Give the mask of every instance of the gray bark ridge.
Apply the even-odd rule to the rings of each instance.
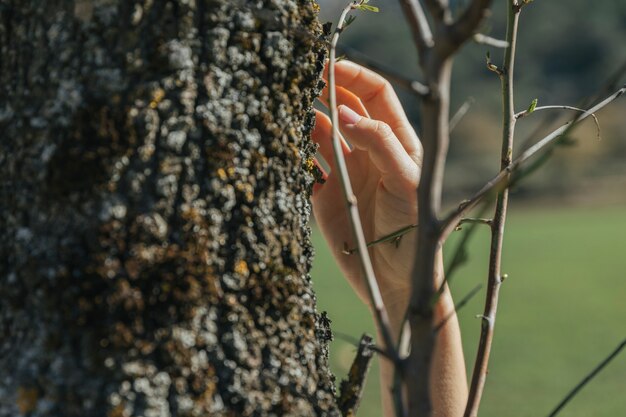
[[[328,367],[327,346],[331,336],[327,318],[317,312],[309,274],[313,252],[308,227],[314,146],[309,138],[314,121],[312,102],[319,93],[325,50],[313,0],[74,0],[1,0],[0,5],[0,345],[0,416],[57,416],[337,416],[334,381]]]

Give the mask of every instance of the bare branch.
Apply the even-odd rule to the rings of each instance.
[[[486,56],[486,63],[487,69],[495,73],[500,77],[502,78],[505,74],[505,69],[501,68],[494,64],[491,60],[490,53],[488,52]]]
[[[339,131],[335,68],[336,58],[336,49],[340,35],[343,30],[348,14],[354,9],[362,5],[364,0],[352,2],[343,10],[331,42],[329,62],[329,84],[330,106],[332,126],[332,140],[335,162],[344,194],[353,235],[357,245],[359,258],[367,286],[368,292],[374,313],[376,323],[382,336],[386,350],[393,359],[392,362],[396,368],[399,362],[397,352],[393,338],[388,313],[384,304],[368,251],[357,204],[357,199],[352,189],[346,164],[343,153]],[[401,387],[397,387],[393,394],[397,408],[397,416],[404,416],[404,411]]]
[[[473,0],[461,16],[450,28],[449,32],[452,42],[458,46],[463,43],[475,34],[483,19],[488,16],[490,6],[493,0]]]
[[[555,408],[549,415],[549,417],[555,417],[578,393],[584,386],[588,383],[605,367],[626,347],[626,339],[624,339],[611,354],[607,357],[599,364],[587,375],[583,378],[581,382],[574,387],[568,394]]]
[[[347,15],[362,2],[356,0],[344,8],[331,43],[329,67],[329,89],[332,127],[332,138],[335,161],[342,185],[343,192],[348,208],[348,215],[352,227],[353,237],[357,243],[359,258],[366,280],[372,306],[375,312],[375,318],[384,339],[385,345],[392,357],[397,358],[387,311],[385,307],[369,256],[357,205],[357,200],[352,189],[346,164],[342,150],[338,128],[338,112],[335,73],[336,49],[340,34],[343,29]]]
[[[435,337],[433,330],[434,320],[432,300],[438,265],[436,261],[441,245],[439,236],[440,226],[438,215],[440,211],[443,176],[449,141],[449,92],[452,63],[450,57],[440,60],[437,56],[433,61],[426,63],[428,70],[428,83],[432,93],[422,101],[422,140],[424,151],[421,179],[417,192],[419,209],[417,254],[412,279],[412,291],[408,316],[411,327],[411,351],[408,359],[407,382],[410,416],[423,417],[432,415],[429,381]]]
[[[471,108],[471,107],[475,101],[473,97],[469,97],[457,111],[451,119],[449,125],[450,132],[452,132],[464,118]]]
[[[436,20],[440,22],[447,23],[451,17],[451,13],[449,8],[449,4],[448,0],[424,0],[430,13]]]
[[[575,119],[550,134],[534,145],[530,147],[519,156],[516,165],[520,164],[534,155],[556,139],[569,131],[580,122],[593,115],[606,106],[621,96],[626,92],[626,86],[624,86],[607,98],[582,114]]]
[[[506,40],[501,40],[479,33],[475,33],[472,38],[474,42],[485,45],[490,46],[497,48],[506,48],[510,45]]]
[[[360,344],[360,340],[348,334],[336,331],[333,331],[333,335],[342,340],[358,348]],[[382,347],[377,346],[372,343],[369,348],[376,353],[392,361],[395,360],[389,356],[386,350]]]
[[[347,379],[342,381],[340,385],[340,394],[338,398],[338,405],[343,416],[346,417],[355,415],[359,407],[365,385],[365,381],[374,355],[372,348],[372,338],[365,333],[361,338],[356,356],[349,371]]]
[[[602,86],[598,90],[597,92],[581,100],[577,107],[582,108],[587,107],[605,95],[617,89],[620,84],[620,82],[626,73],[626,59],[617,68],[617,69],[608,76]],[[556,113],[548,114],[548,117],[544,117],[537,127],[529,134],[520,149],[526,149],[530,146],[526,144],[532,143],[532,139],[538,136],[542,130],[546,129],[549,124],[556,120]]]
[[[443,240],[453,232],[461,219],[472,209],[487,196],[502,189],[506,188],[509,184],[509,175],[517,172],[530,159],[541,152],[560,137],[567,133],[579,123],[600,110],[621,96],[626,91],[626,87],[623,87],[581,115],[555,130],[525,151],[517,158],[513,162],[508,168],[501,171],[475,194],[469,199],[460,204],[458,209],[449,214],[443,221],[442,236]]]
[[[518,0],[517,2],[513,4],[513,11],[514,9],[517,13],[518,12],[524,7],[528,5],[534,1],[535,0]]]
[[[505,188],[498,193],[493,219],[485,222],[491,229],[491,243],[487,283],[487,289],[480,338],[471,381],[467,405],[464,413],[465,417],[477,417],[487,375],[490,352],[494,334],[499,292],[503,279],[501,269],[504,234],[508,208],[509,189]],[[513,87],[516,46],[520,10],[515,8],[516,0],[509,0],[508,4],[506,40],[509,46],[505,49],[503,69],[501,78],[503,97],[503,127],[501,161],[501,170],[505,170],[511,167],[515,129],[514,91]]]
[[[493,226],[493,219],[479,218],[463,218],[459,223],[459,224],[455,230],[462,230],[462,225],[467,224],[481,224],[489,226]]]
[[[392,233],[370,242],[366,245],[369,247],[382,243],[390,242],[398,244],[402,237],[403,236],[419,226],[417,224],[413,224],[402,228]],[[350,249],[345,248],[343,251],[344,254],[349,255],[353,254],[358,252],[358,248],[354,248]]]
[[[441,245],[439,238],[440,223],[438,217],[441,205],[443,174],[449,142],[449,107],[452,64],[451,54],[441,52],[448,49],[442,35],[451,14],[446,0],[425,0],[435,23],[435,46],[429,51],[416,39],[417,46],[420,56],[420,62],[430,94],[422,99],[422,141],[424,150],[421,180],[417,191],[419,208],[417,253],[412,278],[412,292],[407,316],[410,324],[411,351],[406,361],[406,367],[403,377],[406,383],[410,415],[416,417],[424,417],[432,415],[432,406],[429,383],[433,351],[435,341],[433,308],[432,301],[437,268],[436,261]],[[404,8],[410,23],[418,22],[414,12]]]
[[[412,31],[413,37],[421,55],[426,49],[434,47],[434,38],[424,11],[419,0],[401,0],[401,5],[409,25]]]
[[[446,283],[449,283],[457,269],[467,261],[468,257],[467,250],[467,246],[473,234],[477,229],[478,224],[474,223],[468,227],[464,228],[462,236],[453,254],[450,258],[450,262],[445,270],[445,275],[444,282],[439,289],[437,293],[439,297],[444,291]],[[488,210],[488,205],[484,205],[477,215],[481,216]]]
[[[451,258],[450,264],[445,269],[444,278],[437,291],[433,300],[433,305],[437,303],[446,290],[446,288],[452,280],[454,274],[458,268],[468,260],[467,246],[474,232],[480,224],[486,224],[491,226],[493,221],[492,219],[483,219],[481,218],[476,221],[467,221],[470,219],[464,219],[460,222],[456,230],[461,230],[460,227],[464,220],[466,224],[468,222],[470,226],[464,229],[463,234]],[[488,205],[485,204],[478,214],[481,217],[488,209]]]
[[[550,106],[545,106],[535,107],[532,111],[526,110],[522,112],[517,113],[515,116],[516,119],[521,119],[530,115],[536,112],[541,111],[556,109],[578,111],[576,112],[585,113],[586,110],[571,106],[563,105],[552,105]],[[601,127],[598,119],[595,114],[591,114],[597,129],[597,135],[598,139],[601,139]]]

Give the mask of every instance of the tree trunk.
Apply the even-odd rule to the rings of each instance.
[[[313,0],[0,0],[0,416],[161,416],[338,415],[327,359],[328,321],[317,312],[309,275],[312,252],[307,224],[310,211],[308,198],[313,182],[312,103],[319,90],[325,50]]]

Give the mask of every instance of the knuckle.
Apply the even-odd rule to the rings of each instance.
[[[364,103],[368,103],[376,99],[382,95],[386,94],[393,91],[391,84],[388,81],[381,77],[379,81],[379,84],[375,90],[368,95],[362,98]]]
[[[357,67],[357,71],[356,72],[352,77],[349,82],[346,83],[346,88],[351,89],[349,88],[360,82],[362,82],[362,78],[365,76],[364,72],[364,68],[361,66],[350,62],[345,64],[353,65]],[[339,64],[343,63],[343,61],[339,63]]]
[[[374,71],[369,71],[369,73],[373,80],[380,86],[380,90],[383,90],[392,88],[392,86],[390,82],[384,77],[378,73]]]
[[[384,91],[393,91],[393,89],[392,85],[389,80],[379,75],[377,76],[381,79],[382,89]]]
[[[386,123],[381,121],[376,121],[375,125],[374,126],[374,133],[379,137],[382,139],[387,139],[393,137],[394,134],[392,129],[389,124]]]
[[[423,153],[424,153],[422,144],[419,140],[417,143],[416,149],[413,155],[412,154],[412,159],[413,159],[419,168],[423,165]]]
[[[420,177],[420,170],[413,166],[403,171],[398,175],[396,179],[398,182],[399,189],[404,193],[410,194],[418,188]]]

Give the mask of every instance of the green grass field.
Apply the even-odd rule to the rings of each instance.
[[[503,271],[510,275],[502,287],[489,375],[480,413],[482,417],[545,417],[565,394],[626,337],[626,207],[520,209],[513,206],[509,217],[503,260]],[[338,380],[346,375],[356,349],[342,334],[357,338],[364,332],[373,333],[373,326],[367,310],[354,295],[338,270],[319,232],[314,229],[314,241],[317,253],[312,273],[320,310],[327,310],[336,334],[331,351],[331,363]],[[585,388],[560,415],[564,417],[626,416],[626,352],[622,352],[600,375]],[[457,300],[486,278],[488,235],[487,229],[478,231],[470,245],[471,261],[458,271],[451,285]],[[459,312],[469,373],[474,360],[480,323],[474,316],[482,312],[484,290]],[[378,371],[375,367],[370,375],[359,417],[380,417]]]

